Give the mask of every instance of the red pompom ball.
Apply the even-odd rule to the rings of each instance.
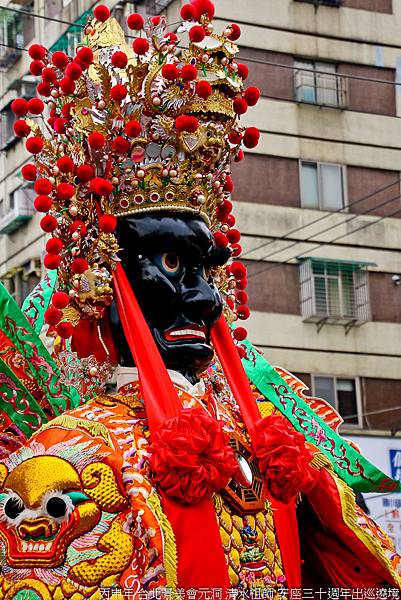
[[[243,140],[244,146],[249,149],[255,148],[258,144],[260,137],[260,131],[255,127],[250,127],[245,130],[245,132]]]
[[[74,194],[75,189],[74,186],[68,183],[59,183],[56,189],[56,194],[59,199],[66,200],[71,198]]]
[[[149,49],[149,43],[147,39],[143,38],[138,38],[133,41],[133,42],[132,46],[135,53],[139,55],[143,55],[147,53]]]
[[[34,206],[37,211],[45,213],[49,211],[52,205],[52,201],[50,197],[46,195],[39,195],[35,198],[34,202]]]
[[[23,178],[27,181],[35,181],[35,180],[37,176],[37,170],[35,165],[30,163],[25,165],[21,168],[21,174]]]
[[[247,269],[246,268],[244,264],[238,261],[234,261],[230,266],[230,270],[233,275],[236,279],[241,279],[246,276]]]
[[[178,131],[182,132],[183,131],[190,132],[188,133],[193,133],[197,130],[199,126],[199,122],[197,118],[193,116],[185,115],[180,115],[175,120],[175,125]]]
[[[217,247],[227,247],[228,245],[228,240],[225,234],[219,231],[217,231],[213,234],[214,236],[215,243]]]
[[[89,181],[93,178],[94,172],[93,168],[91,165],[87,164],[83,164],[79,166],[78,167],[76,172],[77,176],[81,182],[85,183]]]
[[[54,69],[50,67],[47,67],[43,69],[42,74],[42,80],[48,83],[55,83],[57,79],[57,75]]]
[[[246,277],[243,277],[243,278],[237,281],[237,289],[242,290],[246,289],[248,284]]]
[[[118,136],[113,140],[112,145],[113,150],[121,154],[123,154],[127,153],[130,148],[130,142],[125,138],[121,136]]]
[[[65,75],[74,81],[78,80],[81,77],[82,73],[82,68],[75,62],[73,62],[69,64],[65,70]]]
[[[238,76],[245,80],[248,78],[249,74],[249,69],[247,65],[240,63],[238,63],[238,68],[237,72]]]
[[[31,98],[28,102],[28,109],[31,114],[33,114],[38,115],[42,113],[44,109],[44,104],[42,100],[38,98]]]
[[[63,316],[63,314],[60,310],[53,306],[51,306],[45,311],[44,315],[44,319],[47,324],[53,326],[57,325],[57,323],[59,323]]]
[[[40,137],[34,136],[35,137],[28,138],[25,145],[28,152],[32,154],[37,154],[41,152],[44,146],[44,142],[43,141]]]
[[[242,251],[242,246],[238,244],[233,244],[231,245],[232,255],[233,257],[237,257],[241,255]]]
[[[61,81],[60,84],[60,88],[63,93],[68,95],[74,93],[75,89],[75,83],[72,79],[68,77],[64,77]]]
[[[230,243],[236,243],[240,240],[241,236],[240,232],[236,229],[232,229],[227,232],[227,239],[228,239]]]
[[[250,106],[255,106],[260,98],[261,94],[260,89],[254,86],[251,86],[246,89],[244,93],[244,97],[249,107]]]
[[[121,68],[121,69],[126,67],[128,60],[127,56],[124,52],[120,51],[115,51],[117,52],[114,52],[111,58],[112,65],[117,68]]]
[[[239,319],[244,320],[248,319],[250,315],[250,310],[248,306],[246,306],[240,305],[237,310],[237,314]]]
[[[92,50],[88,47],[82,47],[77,50],[76,56],[80,61],[86,65],[90,65],[93,61],[94,59],[94,55]]]
[[[74,164],[72,160],[69,156],[61,156],[57,161],[57,165],[61,173],[70,173],[74,172],[75,166],[74,168]]]
[[[30,134],[31,130],[30,126],[27,124],[25,120],[18,120],[14,123],[13,128],[14,132],[16,136],[21,137],[26,137]]]
[[[41,60],[45,57],[46,53],[46,49],[41,45],[37,44],[32,44],[34,45],[31,45],[28,51],[29,56],[33,59],[36,60]]]
[[[43,194],[47,195],[51,192],[53,188],[52,184],[49,179],[45,178],[40,178],[35,182],[34,187],[34,191],[38,194]]]
[[[96,131],[91,133],[88,137],[88,142],[90,147],[96,150],[103,148],[106,142],[104,135],[99,132],[96,132]]]
[[[228,137],[230,143],[234,145],[238,145],[241,142],[242,138],[242,134],[240,131],[236,131],[234,130],[232,131],[231,131]]]
[[[27,114],[28,110],[28,101],[22,98],[19,98],[14,100],[11,104],[11,109],[14,114],[19,117],[24,116]]]
[[[87,228],[84,222],[78,219],[69,225],[69,229],[70,233],[73,233],[77,231],[83,236],[87,233]]]
[[[30,63],[30,73],[35,76],[37,76],[41,75],[42,72],[44,67],[44,63],[43,62],[38,60],[35,60]]]
[[[215,8],[213,3],[209,0],[191,0],[191,3],[194,7],[197,12],[197,17],[198,19],[205,14],[207,15],[210,20],[213,19],[215,12]]]
[[[241,34],[241,30],[239,26],[237,24],[233,24],[230,26],[231,32],[227,37],[230,41],[234,41],[238,40]]]
[[[113,189],[113,186],[111,182],[105,179],[99,177],[95,177],[90,183],[90,187],[92,191],[101,196],[106,196],[112,193]]]
[[[244,153],[242,149],[237,153],[237,154],[234,160],[236,161],[234,162],[241,162],[244,158]]]
[[[131,120],[133,121],[130,121],[126,124],[124,129],[126,134],[130,137],[138,137],[140,134],[142,130],[140,123],[136,120]]]
[[[231,201],[226,199],[219,207],[219,209],[227,215],[232,212],[233,206],[233,205]]]
[[[106,214],[101,217],[99,221],[99,226],[100,230],[106,233],[111,233],[115,230],[117,223],[117,219],[114,215]]]
[[[239,115],[245,114],[247,112],[248,106],[248,105],[245,99],[241,97],[236,97],[233,102],[233,108],[235,113]]]
[[[201,42],[207,36],[203,27],[199,25],[194,25],[189,31],[189,38],[192,42],[197,43]]]
[[[47,215],[42,218],[40,222],[40,226],[42,230],[48,233],[50,233],[56,229],[58,225],[57,221],[55,217],[51,215]]]
[[[197,11],[193,5],[189,4],[184,4],[181,9],[180,12],[181,18],[185,21],[189,21],[196,20],[197,18]]]
[[[242,341],[246,339],[248,334],[247,331],[244,327],[238,327],[234,330],[233,335],[234,339],[238,341]]]
[[[74,274],[81,274],[85,272],[89,267],[87,260],[82,258],[75,258],[72,263],[71,269]]]
[[[211,95],[213,91],[212,87],[210,83],[204,80],[200,80],[196,85],[196,94],[201,97],[201,98],[206,99]]]
[[[45,97],[49,97],[51,93],[51,89],[50,85],[46,82],[42,81],[37,85],[36,90],[38,94],[43,96]]]
[[[73,332],[73,326],[70,322],[64,321],[58,325],[56,329],[57,333],[61,338],[66,339],[70,338],[72,336]]]
[[[53,53],[52,58],[52,62],[54,66],[60,69],[64,69],[68,64],[69,60],[67,55],[63,52],[61,51],[57,51]]]
[[[198,74],[198,70],[197,69],[194,65],[189,64],[182,66],[181,72],[181,76],[184,81],[192,81],[196,79]]]
[[[61,110],[61,115],[67,119],[69,119],[71,116],[71,108],[75,105],[72,103],[68,103],[64,104]]]
[[[55,118],[53,124],[53,128],[57,134],[64,134],[66,131],[68,121],[66,119],[62,118]]]
[[[226,192],[231,193],[232,193],[234,189],[234,185],[231,176],[228,175],[226,178],[223,188]]]
[[[47,269],[51,270],[56,269],[58,268],[61,262],[61,260],[60,256],[52,254],[47,254],[44,258],[44,265]]]
[[[55,292],[52,297],[52,303],[56,308],[61,309],[62,309],[68,306],[69,302],[69,297],[67,293],[59,291],[60,292]]]
[[[178,36],[173,32],[168,32],[164,34],[164,38],[170,42],[171,43],[179,42],[178,41]]]
[[[248,300],[248,295],[245,291],[241,290],[236,292],[236,299],[239,304],[247,304]]]
[[[110,97],[117,102],[121,102],[127,95],[127,90],[125,86],[121,84],[116,84],[111,88],[110,93]]]
[[[138,13],[134,13],[130,15],[129,15],[127,19],[127,24],[130,30],[140,30],[143,28],[145,21],[142,15]]]
[[[231,227],[233,227],[236,221],[234,215],[230,214],[226,216],[226,224],[230,226]]]
[[[97,20],[101,22],[105,22],[110,16],[110,12],[109,8],[105,5],[98,5],[94,10],[94,15]]]
[[[175,80],[177,79],[179,75],[179,71],[176,65],[171,63],[169,64],[165,64],[162,68],[162,74],[165,79],[170,80]]]
[[[50,254],[56,254],[54,255],[60,254],[63,248],[63,243],[60,238],[54,237],[52,237],[47,241],[46,246],[46,251]]]

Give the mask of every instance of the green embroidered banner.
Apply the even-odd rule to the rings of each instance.
[[[3,360],[0,359],[0,413],[3,411],[11,420],[28,438],[44,424],[48,419],[32,395]]]
[[[0,329],[25,359],[26,359],[29,371],[43,391],[54,411],[54,415],[59,415],[64,411],[80,405],[80,396],[76,389],[72,386],[68,388],[60,382],[60,370],[35,331],[27,320],[19,307],[2,284],[0,286]]]
[[[44,324],[44,314],[50,304],[57,280],[57,270],[50,270],[34,289],[26,298],[22,306],[22,311],[29,322],[37,334],[39,335]]]
[[[295,429],[303,434],[307,440],[320,450],[330,461],[335,472],[355,491],[366,492],[378,492],[401,491],[400,482],[393,480],[373,465],[339,435],[335,432],[288,386],[284,380],[251,343],[246,340],[240,343],[246,351],[246,356],[242,361],[246,373],[251,381],[264,396],[291,422]]]

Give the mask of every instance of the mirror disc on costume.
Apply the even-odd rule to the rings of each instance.
[[[241,473],[246,481],[247,485],[252,485],[253,480],[253,476],[251,468],[248,462],[245,458],[245,457],[238,453],[236,453],[236,459],[240,468]]]

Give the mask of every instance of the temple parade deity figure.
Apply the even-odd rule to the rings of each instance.
[[[134,598],[157,597],[204,598],[212,589],[218,598],[290,598],[294,588],[400,590],[401,562],[388,536],[355,504],[355,492],[390,492],[399,485],[373,466],[337,432],[342,419],[325,401],[305,395],[306,385],[283,369],[273,368],[248,340],[240,321],[247,319],[246,268],[238,259],[241,249],[232,211],[230,164],[258,143],[259,130],[240,126],[240,116],[260,98],[258,89],[244,86],[248,68],[235,60],[240,29],[233,23],[217,34],[213,28],[214,5],[208,0],[192,0],[181,8],[182,23],[175,32],[168,32],[164,17],[129,16],[128,27],[136,34],[132,47],[106,6],[96,6],[74,58],[31,45],[32,72],[40,72],[39,98],[14,100],[15,126],[34,160],[22,168],[22,176],[33,183],[42,229],[49,234],[44,261],[49,273],[26,300],[21,311],[2,287],[0,293],[0,598],[6,600],[97,599],[115,596]],[[51,355],[40,338],[45,334],[55,340]],[[51,115],[38,126],[46,103]],[[179,36],[189,44],[179,53]],[[115,389],[108,382],[114,372]]]

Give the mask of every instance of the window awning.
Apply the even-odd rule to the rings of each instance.
[[[297,257],[297,261],[304,262],[309,261],[313,266],[315,265],[321,267],[332,267],[336,266],[340,270],[350,272],[366,269],[369,267],[376,267],[377,263],[365,261],[345,260],[340,260],[327,258],[308,256],[301,256]]]

